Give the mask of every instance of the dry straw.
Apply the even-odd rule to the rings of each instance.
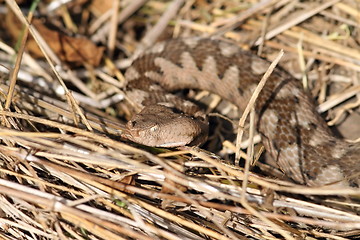
[[[360,14],[355,1],[184,1],[180,0],[166,1],[99,1],[103,4],[114,4],[119,13],[110,9],[96,15],[91,4],[81,5],[80,20],[72,14],[79,6],[52,1],[52,5],[41,2],[36,9],[54,23],[67,23],[61,26],[70,31],[89,30],[78,32],[100,45],[107,46],[111,58],[104,57],[103,63],[96,68],[86,63],[74,67],[61,60],[31,23],[31,18],[23,15],[15,1],[8,0],[0,5],[2,15],[13,12],[24,28],[20,47],[14,64],[15,51],[7,37],[0,40],[1,59],[0,114],[2,123],[0,129],[0,239],[227,239],[354,239],[360,235],[360,189],[309,188],[286,181],[280,172],[259,161],[256,168],[246,167],[246,171],[231,161],[235,147],[230,141],[218,142],[224,139],[220,130],[215,132],[208,150],[186,147],[179,149],[154,149],[129,143],[120,137],[128,110],[122,105],[124,80],[122,73],[136,54],[160,39],[182,36],[220,36],[231,39],[244,48],[261,44],[263,55],[272,60],[279,51],[284,50],[285,54],[279,64],[304,81],[320,102],[319,112],[328,114],[335,126],[349,116],[350,131],[338,126],[343,134],[354,139],[359,136],[359,125],[356,121],[360,101],[359,76],[360,49],[358,45],[359,33],[358,21]],[[46,58],[36,58],[23,49],[28,39],[27,30]],[[199,93],[214,109],[220,101],[208,94]],[[258,155],[259,148],[255,146],[253,154],[247,155],[248,161]],[[240,132],[248,127],[245,121],[241,121]],[[228,103],[221,103],[223,109],[233,109]],[[220,119],[231,119],[230,115]]]

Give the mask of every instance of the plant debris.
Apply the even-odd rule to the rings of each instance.
[[[238,121],[241,115],[233,106],[208,93],[192,91],[186,93],[191,97],[206,104],[208,112],[212,111],[214,126],[208,142],[201,148],[160,149],[140,146],[121,138],[121,132],[134,109],[126,101],[123,73],[135,57],[156,42],[174,37],[217,36],[235,42],[240,46],[272,61],[282,48],[285,53],[279,64],[295,76],[311,92],[318,104],[318,110],[342,136],[353,141],[360,137],[360,51],[359,10],[357,2],[352,0],[296,1],[181,0],[68,1],[21,1],[8,0],[0,2],[0,79],[1,117],[0,140],[0,239],[285,239],[360,239],[360,189],[311,188],[294,184],[284,178],[281,172],[265,162],[258,160],[248,173],[241,167],[246,160],[247,141],[242,142],[240,166],[234,162],[235,148],[233,140],[236,129],[228,130],[229,123]],[[254,136],[256,156],[264,155],[258,136]],[[245,178],[248,182],[245,190],[242,185]],[[22,55],[21,65],[15,60]]]

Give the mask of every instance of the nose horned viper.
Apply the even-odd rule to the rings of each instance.
[[[234,44],[219,40],[195,38],[171,40],[156,44],[135,60],[126,72],[127,85],[129,98],[144,109],[127,123],[126,137],[132,141],[151,146],[173,147],[189,144],[198,144],[206,139],[208,125],[204,116],[197,106],[169,93],[173,91],[187,88],[206,90],[217,94],[243,110],[269,63],[253,54],[242,50]],[[298,183],[311,186],[318,186],[332,184],[343,186],[360,187],[360,145],[344,141],[333,136],[325,122],[317,112],[312,99],[297,80],[281,68],[276,68],[267,81],[255,104],[256,118],[256,128],[261,137],[266,150],[286,176]]]

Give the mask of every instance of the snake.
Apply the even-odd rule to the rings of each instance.
[[[193,37],[173,39],[157,43],[139,55],[132,63],[125,73],[127,97],[138,111],[127,123],[123,135],[127,139],[140,144],[158,147],[176,147],[188,145],[199,145],[206,141],[209,127],[206,114],[194,103],[173,93],[185,89],[197,89],[211,92],[230,102],[243,111],[260,80],[271,63],[267,60],[262,58],[249,51],[243,50],[235,43],[222,39]],[[304,89],[300,81],[280,67],[276,67],[268,79],[256,100],[255,107],[256,121],[255,125],[267,154],[276,164],[279,169],[289,178],[296,183],[309,186],[323,186],[360,188],[360,144],[346,141],[334,135],[316,109],[316,105],[310,93]]]

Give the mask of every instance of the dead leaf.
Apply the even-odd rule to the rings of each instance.
[[[113,4],[113,0],[94,0],[92,1],[91,2],[90,9],[92,13],[96,16],[100,16],[106,12],[110,9],[112,8]]]
[[[93,66],[98,66],[102,58],[103,54],[105,48],[96,46],[95,44],[88,39],[84,37],[72,37],[65,34],[58,30],[54,30],[49,28],[43,24],[41,20],[37,19],[33,19],[33,24],[50,47],[61,60],[65,62],[69,63],[73,65],[82,65],[85,63],[89,64]],[[21,36],[22,29],[23,29],[22,25],[16,17],[10,10],[6,17],[6,25],[11,36],[16,40]],[[43,57],[43,55],[34,39],[29,37],[27,44],[27,50],[32,53],[33,57]]]

